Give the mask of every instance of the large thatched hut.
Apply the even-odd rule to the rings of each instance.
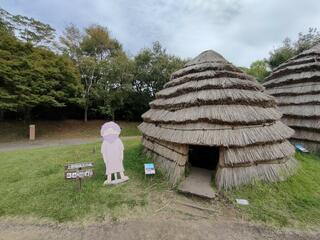
[[[219,54],[210,50],[204,52],[189,62],[181,69],[173,73],[169,82],[164,85],[164,89],[158,92],[155,100],[150,103],[150,110],[142,115],[143,121],[139,128],[143,135],[142,142],[147,152],[151,154],[161,169],[165,172],[172,183],[176,183],[185,176],[186,166],[188,165],[210,169],[215,178],[215,182],[218,189],[225,189],[242,184],[248,183],[255,179],[259,179],[267,181],[276,181],[284,179],[293,172],[297,161],[292,157],[294,153],[294,148],[287,140],[294,131],[279,121],[281,115],[275,108],[275,98],[262,92],[264,88],[250,77],[227,61]]]
[[[279,108],[283,115],[282,121],[286,124],[294,129],[295,133],[292,138],[294,142],[302,143],[307,146],[310,150],[316,151],[320,151],[320,45],[317,46],[305,51],[282,64],[273,71],[271,75],[266,78],[264,85],[267,89],[268,93],[276,97]]]

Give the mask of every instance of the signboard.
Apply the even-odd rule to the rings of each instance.
[[[155,167],[153,163],[147,163],[145,164],[144,165],[145,175],[154,175],[155,173]]]
[[[94,163],[92,162],[81,162],[79,163],[71,163],[67,164],[64,166],[65,168],[64,176],[66,180],[79,180],[79,190],[81,190],[81,181],[82,179],[92,177],[94,174],[94,172],[92,168],[94,167]]]
[[[71,170],[83,168],[90,168],[94,167],[94,163],[92,162],[83,162],[81,163],[70,163],[65,165],[65,169],[67,170]]]
[[[68,179],[76,179],[88,177],[92,177],[93,175],[93,171],[92,169],[88,169],[86,170],[80,170],[72,172],[71,171],[65,172],[65,178]]]
[[[309,153],[309,151],[305,148],[304,148],[302,144],[295,144],[295,146],[296,150],[297,150],[304,153]]]

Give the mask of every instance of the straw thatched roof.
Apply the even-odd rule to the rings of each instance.
[[[273,71],[271,75],[266,78],[264,85],[267,89],[268,93],[276,97],[279,108],[283,115],[283,122],[295,129],[294,139],[304,141],[318,142],[320,147],[320,94],[320,44],[314,47],[301,53],[282,64]]]
[[[216,181],[219,188],[227,188],[250,181],[254,178],[267,179],[275,181],[281,179],[280,175],[285,173],[282,168],[290,164],[290,169],[294,169],[295,161],[291,159],[294,149],[287,139],[291,137],[294,132],[279,120],[281,115],[276,108],[276,102],[275,98],[263,92],[264,88],[251,77],[247,75],[227,61],[219,54],[210,50],[202,53],[197,57],[189,62],[181,69],[173,73],[169,82],[164,85],[164,89],[158,92],[155,100],[150,103],[150,110],[142,115],[143,122],[139,127],[143,134],[143,146],[157,156],[172,162],[181,167],[187,160],[187,154],[181,154],[168,146],[180,145],[185,148],[189,145],[200,145],[217,146],[221,148],[219,167]],[[231,175],[237,172],[246,176]],[[243,168],[249,168],[251,171],[243,171]]]

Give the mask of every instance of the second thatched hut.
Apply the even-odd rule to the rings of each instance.
[[[210,50],[204,52],[189,62],[181,69],[172,74],[171,79],[156,95],[156,99],[150,103],[151,109],[142,115],[144,121],[139,127],[143,135],[143,144],[147,152],[151,154],[160,168],[165,172],[172,183],[176,183],[185,176],[186,169],[188,165],[210,169],[218,189],[226,189],[243,184],[251,183],[255,179],[267,181],[278,181],[284,179],[293,173],[296,166],[296,161],[293,157],[294,147],[286,140],[293,135],[293,130],[279,121],[281,114],[275,109],[275,99],[263,92],[264,88],[253,79],[227,61],[219,54]]]
[[[320,45],[318,45],[297,55],[273,70],[272,74],[265,79],[264,85],[267,89],[268,93],[276,97],[279,108],[283,115],[282,121],[286,124],[294,129],[295,133],[292,138],[293,142],[297,143],[301,143],[311,150],[316,152],[320,152]]]

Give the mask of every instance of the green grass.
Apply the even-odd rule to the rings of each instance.
[[[137,207],[142,207],[148,204],[150,186],[152,186],[152,191],[158,191],[162,189],[166,189],[167,185],[160,175],[152,179],[144,179],[143,164],[147,160],[141,152],[141,148],[140,141],[134,140],[124,141],[125,149],[125,158],[124,162],[126,173],[131,179],[125,184],[114,186],[103,186],[104,178],[104,164],[101,157],[99,144],[92,144],[68,147],[57,148],[47,148],[0,153],[0,216],[29,216],[49,218],[59,221],[79,220],[92,217],[95,219],[103,219],[107,216],[114,218],[118,218],[122,214],[132,211]],[[81,192],[77,191],[77,182],[64,180],[64,164],[70,162],[79,162],[82,161],[91,161],[95,162],[95,177],[85,181]]]
[[[106,121],[98,120],[93,120],[86,123],[82,121],[78,120],[66,120],[64,121],[37,121],[33,123],[36,125],[36,140],[57,139],[85,138],[89,138],[100,137],[100,131],[101,125]],[[0,142],[27,141],[29,132],[29,125],[21,121],[7,121],[5,122],[0,122]],[[138,122],[121,122],[117,122],[122,128],[121,136],[136,136],[141,134],[137,128]]]
[[[126,174],[131,178],[127,183],[116,186],[103,186],[104,176],[104,164],[101,157],[99,143],[85,145],[24,150],[0,153],[0,216],[30,216],[48,218],[62,222],[67,221],[92,219],[100,221],[106,218],[117,219],[145,211],[151,201],[169,187],[168,183],[159,175],[152,179],[145,179],[143,171],[143,163],[149,161],[141,151],[140,141],[134,139],[124,141],[125,147],[125,163]],[[300,153],[296,155],[300,163],[298,173],[284,182],[268,184],[264,183],[242,187],[236,190],[226,192],[226,196],[233,201],[237,198],[249,199],[250,206],[243,206],[235,205],[240,214],[252,220],[283,227],[320,227],[320,158],[313,155],[305,155]],[[79,162],[90,161],[95,162],[95,176],[85,181],[81,192],[77,191],[77,182],[63,180],[64,164],[71,162]]]
[[[272,184],[258,183],[255,185],[247,186],[227,193],[227,195],[233,202],[235,198],[243,198],[249,200],[250,206],[237,206],[242,214],[254,220],[256,220],[282,227],[292,226],[303,227],[309,227],[320,226],[320,158],[316,156],[298,153],[296,156],[300,163],[300,167],[296,175],[292,176],[286,181]]]

